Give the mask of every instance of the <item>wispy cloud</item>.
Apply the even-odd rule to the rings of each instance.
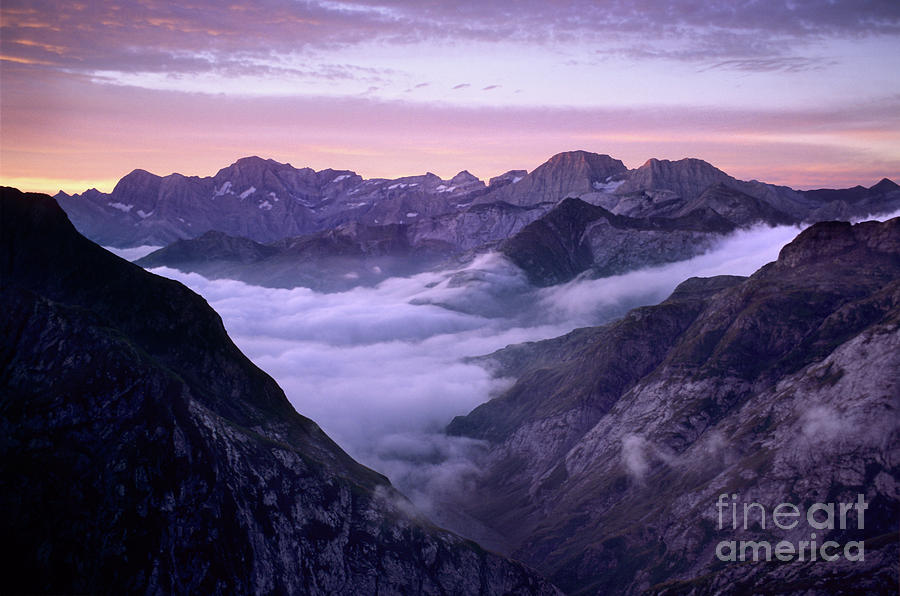
[[[552,43],[567,35],[581,42],[607,47],[610,40],[629,56],[697,58],[723,54],[734,60],[771,55],[792,55],[790,47],[831,36],[900,35],[900,11],[896,2],[797,2],[789,3],[675,2],[652,0],[634,3],[597,3],[582,1],[554,4],[530,0],[513,5],[497,1],[474,4],[460,1],[423,4],[410,1],[384,2],[268,0],[228,5],[206,0],[175,4],[158,0],[85,3],[8,0],[2,6],[2,54],[12,60],[79,70],[161,71],[191,73],[214,69],[229,70],[276,55],[313,55],[338,47],[377,41],[392,44],[416,44],[429,40],[522,41],[532,43]],[[672,39],[688,45],[678,50],[666,49]]]

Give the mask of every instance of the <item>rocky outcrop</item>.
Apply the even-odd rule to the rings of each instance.
[[[640,167],[630,173],[626,181],[616,189],[618,194],[626,194],[643,190],[667,190],[687,201],[693,200],[709,187],[715,184],[733,182],[733,178],[705,161],[693,158],[688,158],[672,162],[668,160],[650,159]]]
[[[555,203],[565,198],[591,192],[598,186],[628,171],[622,162],[607,155],[600,155],[584,151],[571,151],[555,155],[533,171],[521,177],[513,183],[507,184],[476,199],[479,203],[502,201],[515,205],[534,205],[547,202]]]
[[[818,221],[830,219],[850,219],[864,215],[889,213],[898,209],[898,200],[900,200],[900,187],[892,181],[886,178],[869,188],[858,186],[852,188],[839,190],[827,189],[804,191],[803,195],[813,200],[817,205],[808,217],[809,220]]]
[[[770,225],[785,225],[794,223],[793,218],[764,201],[739,190],[733,189],[723,182],[718,182],[707,187],[696,199],[689,201],[674,212],[673,216],[683,216],[698,210],[706,210],[714,212],[736,225],[744,227],[759,223],[766,223]]]
[[[710,209],[699,209],[678,217],[631,218],[614,214],[601,207],[571,198],[565,200],[548,213],[530,224],[502,244],[500,249],[511,261],[524,270],[534,285],[547,286],[567,281],[588,270],[598,277],[604,277],[651,265],[687,259],[708,249],[717,238],[736,229],[733,224]]]
[[[412,593],[555,594],[557,590],[523,566],[431,525],[381,476],[353,461],[310,420],[295,412],[276,383],[241,354],[227,336],[221,321],[202,298],[176,282],[152,275],[112,255],[77,234],[53,199],[4,188],[0,200],[0,302],[5,313],[0,330],[2,414],[0,418],[0,528],[8,546],[4,556],[4,590],[13,593],[70,593],[347,594]]]
[[[454,420],[448,432],[490,441],[477,490],[455,497],[459,509],[487,527],[484,537],[547,574],[566,591],[579,593],[664,594],[745,593],[834,593],[848,586],[865,593],[892,591],[898,582],[898,526],[900,514],[900,218],[883,223],[819,223],[806,230],[782,250],[780,257],[748,278],[689,279],[663,304],[634,310],[621,320],[603,327],[578,330],[555,340],[508,348],[495,355],[499,372],[519,379],[507,393]],[[819,545],[829,540],[838,545],[839,561],[801,560],[722,561],[715,552],[721,541],[789,542],[797,548],[813,534]],[[864,513],[850,511],[846,525],[819,529],[806,522],[788,531],[772,525],[771,513],[781,503],[795,504],[802,512],[816,503],[856,503],[860,494],[867,505]],[[716,504],[721,495],[737,504],[760,503],[769,514],[769,523],[733,524],[719,521]],[[863,541],[864,560],[848,560],[842,548]]]

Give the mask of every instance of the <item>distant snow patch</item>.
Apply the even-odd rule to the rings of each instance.
[[[408,212],[407,214],[406,212],[406,217],[413,218],[418,216],[418,213],[416,212]]]
[[[149,212],[146,212],[142,210],[138,210],[137,213],[142,219],[145,219],[149,217],[154,213],[153,211]]]
[[[224,196],[226,194],[235,194],[232,190],[232,181],[225,181],[220,188],[216,189],[213,196],[218,197]]]
[[[519,182],[519,181],[523,179],[523,176],[517,176],[513,178],[512,183],[514,184]]]
[[[594,189],[599,191],[606,192],[613,192],[626,181],[621,180],[619,181],[607,182],[603,182],[595,181],[592,185]]]
[[[127,213],[130,212],[134,205],[125,204],[118,202],[112,202],[108,205],[113,208]]]
[[[259,209],[264,210],[271,210],[273,206],[272,205],[268,200],[264,200],[263,202],[258,205]]]
[[[245,199],[249,196],[256,192],[256,188],[252,185],[251,187],[244,191],[239,195],[240,199]]]
[[[436,191],[442,193],[447,192],[451,192],[455,190],[456,186],[449,186],[442,184],[435,188]]]
[[[346,179],[350,177],[350,175],[348,174],[345,174],[338,176],[332,180],[332,184],[333,183],[339,182]]]

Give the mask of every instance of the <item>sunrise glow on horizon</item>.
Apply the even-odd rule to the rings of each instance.
[[[761,2],[738,6],[725,2],[439,2],[355,0],[270,0],[226,6],[205,0],[186,3],[142,2],[65,3],[4,0],[0,48],[0,183],[32,191],[77,193],[93,186],[108,192],[118,179],[137,167],[159,174],[211,175],[242,157],[256,154],[300,167],[350,169],[366,177],[395,177],[433,172],[447,179],[465,168],[484,180],[511,169],[533,169],[556,152],[579,149],[609,154],[634,169],[650,158],[700,157],[733,176],[802,188],[870,186],[886,176],[900,182],[900,4],[893,2]]]

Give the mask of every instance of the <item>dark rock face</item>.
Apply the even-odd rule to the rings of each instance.
[[[601,207],[570,198],[565,200],[547,214],[529,225],[501,245],[501,251],[526,273],[534,285],[547,286],[570,280],[584,271],[591,270],[599,278],[647,266],[686,259],[708,249],[716,238],[735,229],[732,223],[712,210],[696,210],[679,217],[631,218],[614,214]]]
[[[529,570],[433,526],[416,514],[385,478],[353,461],[310,420],[295,412],[276,383],[241,354],[228,338],[220,319],[201,298],[179,284],[144,272],[79,236],[52,198],[4,188],[0,200],[0,299],[4,312],[0,345],[0,472],[5,488],[0,493],[0,527],[5,538],[4,591],[68,593],[267,593],[310,594],[417,593],[554,594],[556,590]]]
[[[505,394],[454,420],[447,431],[490,441],[491,446],[480,464],[484,472],[476,492],[456,496],[458,507],[484,525],[494,546],[536,566],[565,590],[578,593],[667,594],[744,593],[836,593],[851,585],[857,592],[888,593],[898,582],[898,525],[900,518],[900,218],[883,223],[820,223],[809,228],[783,249],[779,259],[747,278],[691,279],[660,305],[636,309],[621,320],[602,327],[576,330],[562,338],[507,348],[493,356],[501,374],[516,376],[518,382]],[[816,531],[818,543],[864,541],[865,561],[857,561],[729,562],[718,560],[715,547],[724,540],[806,541]],[[868,506],[862,525],[853,513],[846,528],[816,530],[804,522],[798,530],[788,533],[772,526],[771,513],[777,504],[851,503],[861,494]],[[760,502],[769,513],[769,525],[735,529],[718,523],[716,502],[720,494],[739,496],[740,503]]]

